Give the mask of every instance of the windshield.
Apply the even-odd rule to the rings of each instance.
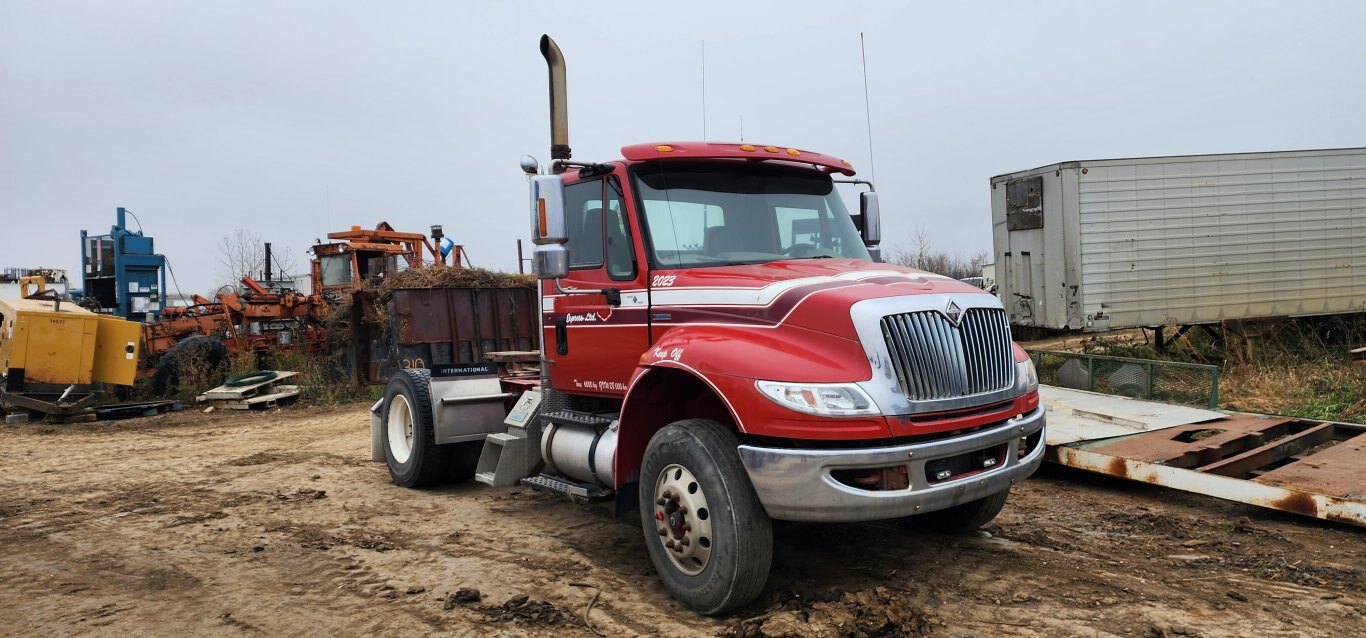
[[[784,259],[821,258],[833,257],[869,259],[869,255],[829,176],[808,169],[735,163],[700,165],[683,165],[659,162],[636,171],[637,190],[644,210],[654,267],[662,269],[760,263]]]
[[[325,255],[320,258],[322,286],[350,285],[352,281],[352,263],[350,254],[339,254],[335,255]]]

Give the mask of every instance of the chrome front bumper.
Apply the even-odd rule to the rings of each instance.
[[[958,437],[900,446],[863,449],[826,450],[771,448],[741,445],[738,451],[758,496],[771,518],[784,520],[834,522],[891,519],[937,510],[976,500],[1006,489],[1031,475],[1040,466],[1045,447],[1042,434],[1045,424],[1045,411],[1042,405],[1031,412],[991,428]],[[959,478],[931,484],[926,472],[927,462],[986,449],[1006,443],[1005,461],[995,467]],[[885,467],[906,465],[910,481],[909,488],[900,490],[863,490],[838,481],[830,473],[835,470]],[[1020,439],[1040,432],[1039,441],[1026,457],[1019,457]]]

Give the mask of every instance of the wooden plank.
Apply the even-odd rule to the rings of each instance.
[[[500,351],[485,353],[484,358],[486,361],[502,363],[539,363],[542,354],[538,351]]]
[[[225,401],[240,400],[271,391],[271,387],[283,380],[297,375],[299,373],[292,371],[277,371],[277,376],[273,379],[244,386],[232,387],[221,385],[205,392],[198,397],[198,401]]]
[[[280,385],[274,393],[251,398],[242,402],[250,406],[290,398],[297,397],[299,393],[299,387],[290,385]]]
[[[299,394],[298,386],[281,385],[275,393],[239,400],[216,400],[207,402],[216,408],[240,410],[274,408],[281,402],[296,398]]]

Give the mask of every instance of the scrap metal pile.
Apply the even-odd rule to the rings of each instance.
[[[1366,527],[1366,425],[1205,410],[1046,386],[1041,389],[1042,401],[1049,406],[1048,459],[1066,466],[1316,518]]]

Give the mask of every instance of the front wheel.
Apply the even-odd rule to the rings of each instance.
[[[654,435],[646,450],[642,466],[639,493],[643,532],[650,557],[666,589],[681,602],[698,613],[712,615],[723,613],[753,601],[761,592],[769,574],[772,552],[772,524],[753,489],[737,453],[739,442],[734,433],[719,423],[705,419],[688,419],[671,424]]]
[[[915,522],[934,530],[945,533],[960,533],[975,530],[993,520],[1002,509],[1007,501],[1009,491],[1008,489],[977,500],[943,509],[915,516]]]

